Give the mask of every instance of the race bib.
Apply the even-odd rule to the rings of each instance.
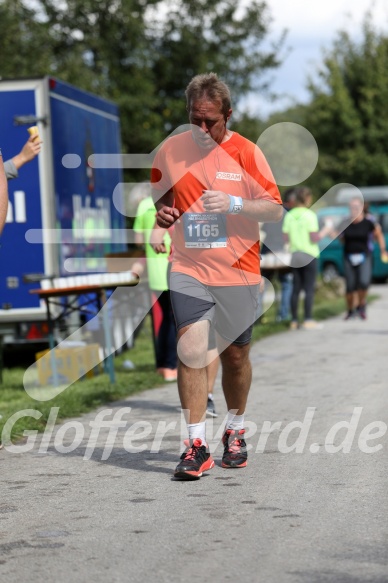
[[[353,254],[349,254],[348,256],[349,260],[353,267],[354,266],[358,266],[362,264],[364,262],[365,258],[365,254],[361,253],[357,253]]]
[[[186,213],[183,215],[184,225],[185,248],[218,248],[227,246],[226,218],[221,214],[199,213]]]

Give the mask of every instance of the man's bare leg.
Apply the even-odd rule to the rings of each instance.
[[[178,331],[178,387],[181,404],[183,410],[188,410],[186,417],[186,422],[191,424],[203,422],[206,416],[207,394],[207,382],[206,361],[208,338],[209,322],[205,320],[185,327]]]
[[[207,366],[206,364],[207,380],[208,396],[206,412],[207,415],[214,418],[218,416],[216,410],[213,397],[213,393],[215,382],[217,376],[220,360],[217,348],[213,348],[208,350],[207,355]]]
[[[249,358],[249,344],[242,346],[238,346],[232,344],[221,353],[221,359],[223,367],[222,383],[228,410],[228,418],[226,424],[226,428],[222,440],[224,447],[224,451],[221,464],[223,468],[244,468],[247,464],[247,453],[246,444],[244,438],[245,431],[244,426],[244,414],[245,410],[252,377],[252,370]]]
[[[222,352],[220,356],[222,364],[222,385],[227,405],[228,411],[235,411],[235,415],[241,415],[245,412],[246,404],[250,388],[252,377],[252,369],[249,357],[250,344],[240,346],[231,344]]]
[[[217,348],[215,348],[207,351],[207,367],[206,365],[207,378],[208,394],[212,393],[214,386],[219,366],[219,361],[220,361]]]
[[[175,469],[174,476],[180,479],[197,479],[202,476],[203,472],[207,471],[214,467],[214,461],[206,446],[206,427],[205,420],[207,400],[207,384],[206,361],[208,343],[209,321],[201,321],[185,327],[178,332],[178,385],[182,408],[184,410],[189,433],[190,445],[181,456],[181,460]]]

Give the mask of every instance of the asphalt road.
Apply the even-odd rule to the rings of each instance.
[[[50,439],[39,434],[33,448],[24,453],[0,450],[2,496],[0,503],[0,581],[9,583],[34,582],[84,583],[131,582],[229,581],[271,583],[388,583],[388,506],[387,495],[388,437],[388,383],[388,288],[381,285],[373,290],[382,296],[370,307],[367,321],[342,321],[341,317],[326,322],[323,330],[286,332],[257,343],[252,350],[254,375],[247,416],[252,448],[247,469],[229,471],[220,467],[221,449],[217,435],[226,412],[220,390],[215,397],[220,415],[213,428],[216,467],[197,482],[174,481],[171,473],[178,460],[181,438],[176,385],[171,385],[143,393],[99,411],[116,428],[102,428],[97,436],[97,411],[72,421],[72,425],[56,426]],[[288,424],[305,420],[303,429]],[[160,440],[164,422],[168,433]]]

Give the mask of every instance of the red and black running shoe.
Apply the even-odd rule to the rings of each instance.
[[[192,441],[191,445],[185,450],[181,456],[181,460],[174,472],[174,477],[186,480],[195,480],[200,478],[204,472],[214,467],[214,461],[211,456],[205,445],[203,445],[201,439],[197,438]]]
[[[245,429],[237,430],[227,429],[223,435],[222,440],[224,447],[224,453],[222,459],[222,467],[227,468],[241,468],[247,466],[247,454],[246,443],[244,439]]]

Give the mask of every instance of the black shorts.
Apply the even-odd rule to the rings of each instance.
[[[348,257],[345,254],[344,263],[344,273],[346,284],[346,293],[352,293],[359,290],[367,290],[370,285],[372,277],[372,254],[367,254],[363,262],[359,265],[353,266]]]
[[[186,326],[201,320],[207,320],[222,338],[235,345],[244,345],[250,343],[253,324],[256,318],[259,289],[259,285],[225,286],[208,286],[185,274],[173,272],[170,276],[170,294],[172,306],[178,330]]]

